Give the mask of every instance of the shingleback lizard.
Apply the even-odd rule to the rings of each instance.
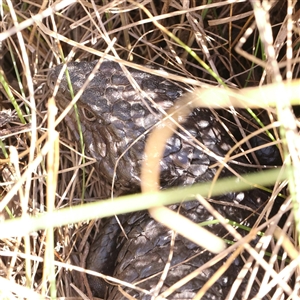
[[[87,153],[97,160],[96,169],[103,183],[103,191],[102,198],[107,198],[110,193],[109,187],[113,179],[115,166],[118,161],[114,189],[118,195],[138,192],[140,188],[140,170],[144,155],[144,149],[149,130],[163,118],[163,113],[148,99],[132,87],[118,63],[105,60],[77,102]],[[146,211],[119,216],[128,238],[125,238],[114,217],[105,220],[97,238],[91,247],[86,267],[131,283],[141,282],[137,286],[148,291],[148,295],[130,288],[122,287],[126,292],[137,299],[150,299],[161,276],[151,276],[162,272],[168,257],[170,249],[171,231],[152,219]],[[209,167],[217,161],[204,149],[208,149],[220,157],[224,157],[227,152],[234,144],[211,111],[204,108],[198,108],[193,110],[183,123],[186,132],[180,130],[167,142],[161,165],[161,187],[182,186],[213,180],[218,167]],[[229,192],[214,198],[213,207],[226,218],[252,226],[256,220],[254,211],[268,200],[268,194],[256,189],[240,193]],[[185,276],[213,258],[212,254],[180,236],[176,236],[173,257],[171,267],[160,291],[162,292]],[[164,111],[173,106],[176,99],[185,92],[184,88],[161,77],[144,72],[128,68],[131,75],[145,94]],[[208,300],[225,300],[243,264],[239,256],[201,299]],[[167,299],[192,299],[198,291],[225,261],[224,260],[208,266],[194,278],[171,294]],[[67,65],[75,95],[81,88],[97,62],[74,62]],[[195,200],[170,207],[197,223],[213,219],[211,215]],[[89,282],[95,296],[103,297],[106,293],[107,299],[127,299],[116,287],[90,275]],[[66,77],[63,76],[56,98],[60,107],[65,108],[71,100]],[[62,65],[51,70],[48,76],[48,85],[53,92]],[[66,123],[72,131],[78,141],[78,131],[73,110],[66,116]],[[220,237],[225,236],[227,231],[219,224],[209,226],[209,230]],[[233,299],[241,299],[247,283],[245,278]],[[234,164],[229,165],[238,173],[248,173],[247,167]],[[251,298],[257,293],[259,287],[254,285],[251,290]],[[220,176],[232,176],[231,172],[224,168]],[[239,208],[237,204],[245,206],[250,209]],[[195,144],[196,139],[201,146]],[[239,230],[245,236],[245,231]]]

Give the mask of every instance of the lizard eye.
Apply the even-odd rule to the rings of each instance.
[[[82,108],[81,110],[82,110],[83,115],[86,120],[92,122],[97,120],[95,119],[97,119],[95,114],[91,110],[86,108]]]

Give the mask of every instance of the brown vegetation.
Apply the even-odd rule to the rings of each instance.
[[[88,164],[83,171],[81,150],[64,125],[46,84],[48,70],[60,63],[73,60],[95,60],[106,55],[138,64],[151,63],[171,71],[183,82],[201,86],[205,84],[217,85],[221,84],[240,89],[273,83],[278,85],[263,99],[253,99],[264,106],[265,110],[255,110],[253,116],[237,114],[243,122],[254,122],[254,118],[261,118],[262,126],[271,124],[273,137],[281,151],[285,166],[293,166],[289,173],[283,168],[285,180],[273,181],[273,197],[282,194],[284,204],[281,209],[286,213],[287,219],[281,230],[275,221],[264,229],[265,233],[262,243],[270,244],[275,255],[282,247],[281,258],[274,256],[270,260],[263,255],[265,251],[259,248],[252,250],[261,255],[251,258],[259,265],[269,265],[272,271],[270,278],[265,277],[263,284],[266,290],[273,284],[279,296],[284,289],[286,299],[298,299],[299,231],[298,219],[300,215],[298,209],[300,199],[298,182],[299,164],[298,149],[299,145],[297,107],[293,111],[291,105],[298,104],[300,95],[278,94],[282,80],[291,81],[299,76],[299,11],[295,1],[168,1],[149,0],[136,2],[126,1],[75,2],[71,1],[33,3],[29,1],[3,3],[0,13],[2,17],[0,39],[1,60],[0,87],[0,124],[1,210],[2,222],[0,226],[0,297],[7,299],[17,298],[42,299],[56,296],[71,299],[88,297],[85,290],[86,278],[82,270],[94,222],[84,221],[96,217],[95,208],[82,209],[83,214],[71,215],[69,211],[46,220],[46,213],[92,201],[99,196],[99,185],[90,160],[84,160]],[[295,82],[293,87],[299,90],[299,82]],[[239,127],[239,123],[233,123],[233,127]],[[282,124],[279,131],[277,120]]]

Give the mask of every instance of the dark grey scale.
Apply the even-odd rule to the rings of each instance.
[[[140,93],[136,92],[117,63],[104,60],[95,76],[78,101],[81,122],[83,129],[87,153],[97,160],[97,172],[104,182],[110,184],[113,178],[115,165],[119,157],[123,155],[116,170],[115,187],[118,194],[127,194],[140,191],[140,170],[144,157],[144,150],[149,130],[164,116],[149,100],[142,98]],[[139,286],[151,292],[158,282],[160,276],[148,277],[162,271],[169,255],[171,230],[153,220],[146,211],[142,211],[119,217],[129,239],[124,238],[115,219],[111,218],[105,220],[92,246],[87,261],[87,268],[133,283],[145,279]],[[188,131],[188,135],[180,130],[167,141],[161,164],[161,188],[192,185],[196,183],[209,181],[214,178],[217,168],[210,168],[217,160],[203,148],[207,149],[222,158],[234,144],[209,109],[199,108],[193,110],[182,125]],[[268,200],[268,194],[257,189],[240,193],[232,193],[229,186],[224,195],[213,198],[223,203],[213,203],[214,208],[226,218],[238,222],[247,219],[246,225],[251,226],[255,223],[257,215],[252,215],[251,209],[256,210]],[[170,270],[161,290],[163,291],[183,277],[211,259],[213,255],[177,234]],[[128,68],[133,78],[161,109],[167,110],[186,90],[163,78],[133,69]],[[243,265],[240,257],[234,262],[202,299],[209,300],[222,300],[226,298],[238,273]],[[205,270],[194,279],[169,296],[168,299],[192,299],[198,291],[224,262],[224,260]],[[180,204],[169,207],[197,223],[209,220],[213,217],[196,201]],[[75,93],[80,89],[96,64],[95,62],[68,63],[68,69]],[[90,285],[95,296],[102,297],[106,294],[109,300],[126,299],[116,287],[94,277],[89,277]],[[66,79],[63,77],[57,97],[60,107],[66,107],[70,100]],[[66,120],[67,124],[74,133],[74,137],[78,139],[77,127],[75,121],[74,113],[70,112]],[[49,73],[48,86],[52,89],[61,69],[59,65]],[[228,232],[220,225],[214,225],[207,228],[218,236],[223,237]],[[126,292],[138,299],[151,299],[150,295],[144,295],[132,289],[124,288]],[[230,167],[240,174],[248,172],[247,168],[230,163]],[[235,298],[241,299],[247,280],[245,279]],[[224,167],[219,177],[232,176],[231,172]],[[241,204],[250,208],[248,210],[235,207],[231,204]],[[251,297],[255,296],[258,288],[254,286],[251,292]],[[105,198],[110,195],[108,191],[101,196]],[[195,140],[199,142],[200,146],[195,144]],[[248,162],[241,157],[240,161]],[[240,230],[241,235],[247,234]],[[262,154],[273,153],[269,151]]]
[[[171,231],[162,225],[153,220],[146,212],[140,212],[141,217],[134,222],[124,223],[124,229],[127,234],[128,239],[121,234],[119,238],[118,243],[121,249],[118,256],[113,274],[115,277],[131,283],[142,281],[137,286],[146,290],[152,291],[158,283],[160,278],[159,274],[163,269],[167,261],[170,249]],[[181,236],[176,236],[173,257],[168,275],[160,292],[162,292],[193,271],[214,257],[213,255]],[[224,300],[229,292],[238,273],[244,265],[239,256],[226,272],[222,275],[208,292],[202,299],[209,300],[215,299]],[[222,265],[224,260],[204,270],[197,276],[168,297],[168,299],[193,299],[197,292]],[[174,205],[170,207],[175,210],[179,209],[181,214],[187,217],[193,221],[199,223],[209,220],[212,216],[196,201],[190,201],[179,206]],[[247,214],[241,209],[220,205],[213,205],[224,217],[241,222]],[[116,287],[110,286],[107,291],[108,295],[108,299],[127,299],[118,290]],[[137,299],[151,299],[151,297],[140,292],[123,286],[124,291]],[[221,225],[214,225],[208,229],[212,231],[218,236],[225,236],[227,232]],[[241,299],[247,280],[244,280],[234,299]],[[256,191],[246,192],[245,200],[251,196],[255,203]],[[224,196],[219,200],[231,202],[233,194],[233,192],[229,197]],[[246,225],[250,226],[254,224],[256,218],[252,217],[247,221]],[[258,286],[252,286],[252,298],[258,290]],[[227,235],[226,238],[230,240],[232,237]],[[240,203],[247,204],[247,200]]]

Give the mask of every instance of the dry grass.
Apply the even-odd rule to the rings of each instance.
[[[84,298],[86,278],[79,267],[83,267],[94,223],[83,220],[104,216],[101,205],[77,207],[72,211],[67,208],[96,199],[100,194],[99,179],[95,174],[92,165],[85,168],[88,172],[81,171],[81,150],[61,121],[46,84],[47,70],[60,63],[69,60],[92,60],[103,56],[104,52],[118,59],[144,64],[148,62],[172,71],[173,78],[182,82],[200,86],[221,84],[236,88],[256,87],[268,83],[278,84],[265,96],[271,101],[259,101],[266,110],[262,121],[268,124],[284,158],[285,166],[293,166],[293,169],[282,168],[285,180],[276,180],[277,173],[265,185],[274,185],[272,199],[280,193],[285,194],[287,185],[290,196],[286,196],[280,212],[288,215],[285,225],[280,230],[276,225],[280,219],[276,216],[273,221],[258,229],[265,231],[265,237],[261,241],[263,245],[271,245],[273,252],[271,260],[265,260],[263,247],[254,249],[247,242],[241,246],[251,254],[248,260],[269,269],[272,278],[265,276],[265,280],[261,285],[266,292],[273,284],[277,290],[272,299],[298,299],[299,235],[295,229],[299,215],[297,203],[300,199],[298,181],[300,169],[298,156],[299,138],[297,132],[298,122],[289,104],[298,104],[300,95],[289,94],[291,86],[284,90],[281,85],[282,79],[290,81],[299,77],[299,13],[297,5],[293,10],[292,1],[263,1],[263,6],[270,11],[270,20],[266,19],[259,1],[252,1],[255,6],[250,6],[250,1],[214,1],[195,8],[194,1],[148,1],[139,4],[129,1],[105,1],[97,3],[63,1],[58,3],[8,2],[2,5],[1,42],[1,98],[0,131],[2,152],[0,161],[1,171],[1,200],[2,222],[0,228],[0,297],[4,299],[21,298],[38,299],[61,297],[76,299]],[[145,197],[144,207],[137,207],[136,203],[141,203],[141,199],[124,197],[134,203],[131,209],[146,208],[149,203]],[[250,122],[251,117],[238,114],[234,122]],[[170,198],[169,194],[159,198],[160,204],[167,204]],[[106,214],[113,214],[116,209],[108,204]],[[283,246],[282,260],[277,260],[276,255]],[[47,218],[47,214],[62,208],[61,214],[54,214]],[[299,81],[292,87],[299,92]],[[254,114],[260,118],[261,110],[255,110]],[[252,178],[252,182],[262,183],[261,179]],[[285,295],[279,298],[283,288]],[[256,273],[252,269],[253,281]],[[288,6],[292,13],[287,15]],[[274,40],[269,39],[272,31]],[[281,125],[278,131],[277,119]],[[13,109],[14,113],[4,109]]]

